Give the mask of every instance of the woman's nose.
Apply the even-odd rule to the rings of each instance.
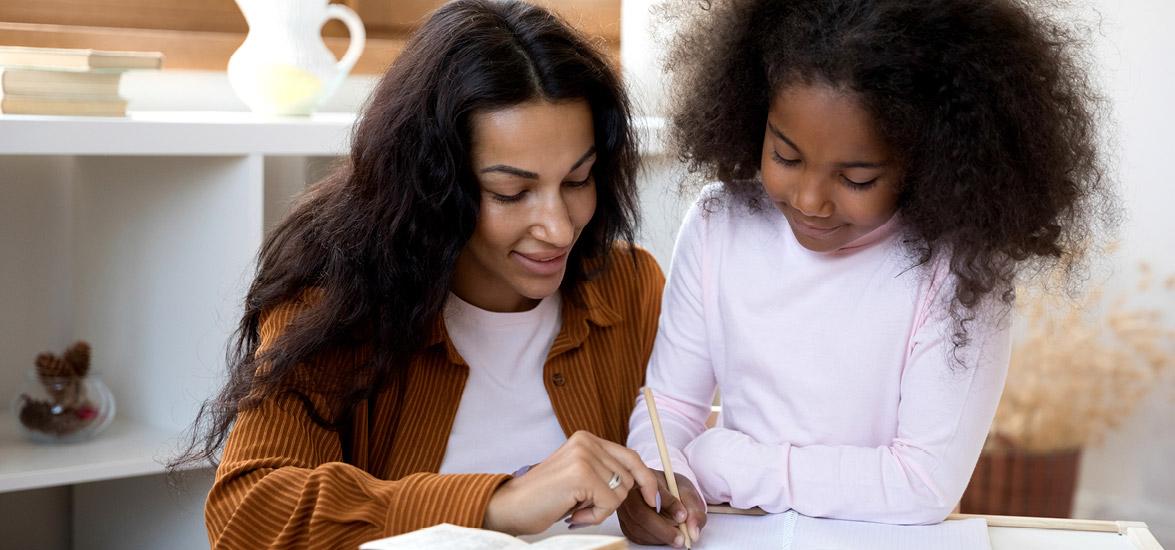
[[[545,201],[537,213],[537,219],[532,223],[531,232],[534,237],[556,247],[566,247],[572,244],[574,237],[574,229],[566,202],[560,197]]]

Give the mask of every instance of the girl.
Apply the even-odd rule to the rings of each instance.
[[[314,187],[265,242],[232,353],[228,385],[203,411],[205,443],[185,458],[212,458],[227,438],[205,512],[210,541],[214,548],[357,547],[361,542],[444,522],[520,534],[541,532],[563,516],[573,525],[600,523],[633,491],[648,506],[654,505],[658,483],[636,454],[623,447],[627,418],[651,349],[663,279],[652,257],[630,245],[636,216],[633,179],[637,158],[626,97],[610,65],[587,41],[545,10],[517,2],[462,0],[444,5],[422,27],[381,80],[355,131],[349,162]]]
[[[706,502],[823,517],[907,524],[939,522],[954,508],[967,484],[1000,397],[1010,354],[1008,311],[1016,278],[1026,267],[1073,259],[1077,242],[1087,235],[1103,189],[1094,125],[1094,100],[1067,34],[1017,0],[729,0],[715,4],[682,34],[668,63],[678,80],[672,131],[692,169],[718,178],[686,218],[679,235],[647,381],[657,397],[675,471],[699,488]],[[661,466],[643,402],[630,418],[629,444],[655,469]],[[721,391],[722,411],[718,427],[705,429],[716,388]],[[664,523],[658,516],[621,513],[629,524]],[[687,520],[695,537],[697,516]]]

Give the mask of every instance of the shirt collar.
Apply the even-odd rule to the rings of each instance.
[[[551,356],[580,346],[590,333],[590,325],[601,327],[609,327],[620,321],[621,317],[605,298],[597,280],[590,280],[580,284],[574,291],[574,296],[565,296],[562,302],[561,315],[562,319],[561,328],[552,345]],[[434,321],[427,343],[428,347],[444,344],[448,358],[451,363],[462,365],[466,364],[450,338],[442,316],[438,315]]]

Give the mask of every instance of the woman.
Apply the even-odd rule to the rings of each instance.
[[[225,445],[205,513],[212,547],[342,547],[443,522],[493,529],[515,534],[540,532],[562,517],[573,526],[599,523],[633,492],[653,507],[658,483],[636,455],[623,447],[627,420],[653,341],[663,278],[652,256],[631,246],[636,213],[633,177],[637,159],[627,100],[609,64],[586,40],[544,10],[521,3],[469,0],[445,4],[423,25],[379,84],[356,129],[349,162],[313,188],[265,242],[230,359],[229,384],[202,410],[204,444],[187,458],[210,458]]]

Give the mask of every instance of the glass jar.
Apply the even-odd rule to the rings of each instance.
[[[53,377],[40,376],[34,368],[27,372],[24,383],[12,403],[12,412],[26,437],[40,443],[66,443],[88,440],[106,429],[114,418],[115,410],[115,401],[109,389],[94,372],[82,377],[67,376]]]

